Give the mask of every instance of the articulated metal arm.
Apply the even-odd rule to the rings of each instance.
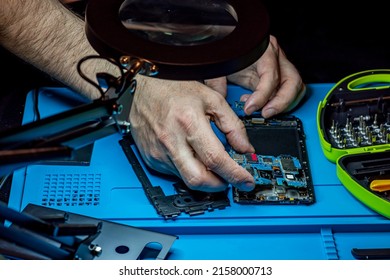
[[[156,73],[156,68],[147,61],[122,57],[119,62],[107,59],[118,66],[121,71],[121,76],[116,78],[106,73],[97,73],[98,84],[86,77],[81,71],[81,64],[88,59],[103,59],[99,56],[89,56],[79,62],[78,69],[81,76],[100,90],[102,94],[101,98],[90,103],[83,105],[62,113],[0,133],[0,176],[9,174],[16,169],[29,164],[51,159],[58,159],[71,158],[74,150],[78,149],[92,143],[96,140],[115,133],[128,133],[130,129],[129,115],[136,86],[136,82],[134,78],[137,74],[152,75]],[[104,93],[103,88],[107,89]]]

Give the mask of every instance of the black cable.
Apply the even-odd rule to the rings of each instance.
[[[34,119],[35,121],[39,121],[41,118],[40,112],[39,109],[39,90],[38,88],[34,88],[33,93],[33,103]]]
[[[92,80],[83,73],[81,69],[81,65],[86,61],[90,59],[102,59],[107,61],[117,66],[120,71],[121,74],[121,78],[124,74],[124,68],[120,63],[113,59],[108,57],[104,57],[99,55],[90,55],[83,58],[78,62],[77,66],[77,70],[80,76],[85,80],[95,87],[100,93],[102,98],[105,94],[105,93],[101,87],[96,82]],[[123,84],[125,81],[125,79],[123,79],[120,84],[119,88],[123,88]]]

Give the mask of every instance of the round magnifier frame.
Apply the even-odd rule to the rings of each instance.
[[[248,0],[226,0],[226,3],[232,6],[237,16],[237,25],[233,31],[221,39],[204,44],[185,46],[179,45],[169,45],[151,41],[130,31],[124,26],[119,17],[119,10],[124,0],[89,0],[86,9],[86,35],[91,45],[100,55],[118,59],[123,56],[130,56],[136,58],[145,59],[155,64],[158,68],[158,78],[176,80],[199,80],[225,76],[246,68],[260,58],[269,44],[269,17],[265,7],[260,1]]]

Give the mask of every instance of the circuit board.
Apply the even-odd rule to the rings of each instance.
[[[234,150],[230,150],[229,154],[237,163],[243,167],[254,177],[256,186],[254,190],[250,192],[241,192],[235,188],[234,193],[235,202],[260,202],[286,203],[311,202],[311,195],[308,191],[308,180],[300,162],[297,158],[289,155],[271,156],[264,156],[253,153],[241,154],[236,153]]]

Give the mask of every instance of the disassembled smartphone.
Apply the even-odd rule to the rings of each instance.
[[[202,214],[207,211],[213,211],[216,209],[223,209],[231,205],[227,195],[227,191],[228,190],[214,193],[210,193],[192,190],[187,187],[182,180],[178,180],[173,186],[176,194],[166,195],[160,186],[154,186],[149,179],[132,148],[132,147],[136,148],[134,145],[134,141],[130,134],[124,136],[120,141],[120,145],[133,169],[143,188],[147,197],[156,210],[158,214],[162,216],[166,219],[174,219],[182,213],[185,213],[192,216]]]
[[[291,115],[268,119],[262,118],[260,113],[249,116],[245,116],[242,111],[244,103],[240,102],[236,102],[233,106],[233,110],[240,116],[246,128],[249,139],[255,149],[256,153],[240,154],[228,147],[228,152],[232,158],[254,176],[256,185],[254,190],[249,192],[240,191],[233,185],[233,196],[234,202],[244,204],[311,204],[315,202],[314,188],[312,182],[306,147],[304,130],[300,119]]]
[[[256,181],[256,188],[250,192],[242,192],[232,186],[234,202],[246,204],[312,204],[315,200],[305,143],[305,137],[301,121],[293,116],[286,116],[280,119],[272,119],[268,120],[261,117],[261,112],[256,112],[248,118],[243,112],[244,102],[237,102],[231,107],[243,121],[249,137],[256,150],[257,154],[239,154],[227,146],[227,151],[234,160],[249,171],[254,177]],[[161,187],[152,185],[133,151],[134,142],[130,134],[122,138],[120,144],[128,160],[141,183],[147,197],[158,213],[166,219],[174,219],[182,213],[197,215],[217,209],[223,209],[231,205],[228,196],[229,189],[223,192],[209,193],[191,190],[181,180],[173,184],[176,194],[166,195]]]

